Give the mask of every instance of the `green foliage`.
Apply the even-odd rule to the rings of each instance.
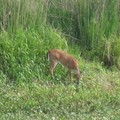
[[[119,12],[120,8],[120,4],[119,0],[51,0],[0,0],[0,119],[3,120],[9,119],[22,120],[31,120],[38,119],[49,120],[47,119],[56,120],[75,120],[73,119],[92,120],[94,119],[103,120],[107,119],[114,120],[120,119],[120,85],[119,81],[120,77],[119,71],[116,67],[120,68],[120,17]],[[48,50],[53,48],[62,49],[74,56],[78,61],[81,73],[80,88],[78,92],[75,91],[74,78],[72,83],[68,85],[69,81],[68,77],[63,78],[67,69],[60,67],[62,66],[58,64],[54,72],[54,80],[51,81],[48,70],[49,65],[46,54]],[[112,66],[112,72],[109,71],[102,66],[103,62],[108,67]],[[94,59],[101,62],[99,63],[94,62],[92,63],[88,60],[95,60]],[[10,84],[13,82],[17,84]]]
[[[77,1],[71,0],[58,0],[60,1],[54,0],[50,1],[46,0],[13,0],[12,1],[8,0],[4,1],[5,0],[0,0],[2,7],[0,7],[1,11],[0,13],[1,25],[1,30],[5,31],[9,31],[9,33],[14,34],[16,33],[16,29],[19,27],[23,27],[24,30],[33,28],[39,31],[40,31],[39,27],[48,25],[59,30],[61,30],[61,33],[69,39],[70,44],[79,44],[80,48],[84,51],[82,54],[89,59],[98,59],[106,65],[106,61],[109,61],[109,58],[104,56],[105,52],[106,54],[105,56],[109,56],[105,51],[106,51],[105,45],[108,40],[109,39],[113,39],[112,35],[119,39],[120,33],[119,35],[120,24],[119,20],[120,18],[119,12],[120,4],[119,0],[104,0],[100,1],[96,0],[75,0]],[[111,64],[107,65],[107,66],[116,65],[119,69],[118,62],[118,56],[111,54],[110,56],[115,60],[110,60]],[[116,54],[119,50],[116,43],[114,45],[116,49],[111,48],[112,52],[116,50]],[[115,41],[116,39],[112,40]]]
[[[105,119],[116,120],[120,118],[120,113],[119,115],[120,109],[120,93],[119,95],[120,85],[119,80],[120,76],[119,72],[108,72],[110,71],[105,72],[105,71],[99,64],[95,63],[92,64],[90,63],[84,65],[85,69],[84,74],[81,80],[81,81],[80,91],[76,93],[74,85],[70,85],[56,84],[45,81],[33,81],[32,84],[23,84],[19,86],[9,85],[6,86],[2,81],[0,84],[0,106],[1,104],[0,111],[0,119],[4,120],[5,119],[26,120],[31,119],[29,120],[40,119],[46,119],[44,120],[53,119],[59,120],[61,119],[66,120],[83,119],[87,120],[98,119],[100,120]]]
[[[46,0],[29,0],[31,1],[27,0],[11,0],[13,1],[8,0],[4,1],[5,0],[0,0],[0,4],[2,4],[2,13],[0,17],[2,22],[2,24],[1,28],[4,30],[9,30],[9,32],[15,32],[16,28],[21,27],[21,26],[25,28],[25,29],[30,27],[34,28],[33,27],[37,28],[46,23],[46,19],[47,5],[48,1]]]
[[[0,39],[1,39],[0,42],[0,70],[11,80],[15,80],[18,82],[27,80],[29,81],[33,79],[34,78],[38,77],[43,80],[43,76],[45,72],[48,67],[46,66],[48,65],[46,61],[47,61],[47,51],[52,48],[56,48],[56,46],[60,49],[67,49],[67,44],[64,38],[62,39],[56,32],[51,29],[47,28],[41,28],[41,32],[40,30],[39,32],[31,29],[26,31],[25,31],[22,29],[17,29],[15,35],[14,33],[11,37],[7,32],[1,34]]]
[[[120,2],[117,0],[104,0],[100,1],[96,0],[95,1],[91,0],[80,0],[76,1],[70,0],[66,0],[66,2],[62,1],[57,2],[59,1],[54,0],[54,6],[52,1],[48,12],[52,15],[47,17],[50,23],[51,24],[55,27],[61,29],[65,36],[69,38],[71,45],[71,41],[74,45],[74,43],[78,43],[80,47],[83,51],[82,53],[85,58],[90,59],[98,59],[106,65],[110,67],[112,65],[116,65],[119,69],[118,62],[119,64],[118,60],[116,60],[120,58],[115,55],[111,54],[112,58],[116,61],[111,60],[110,59],[111,65],[106,64],[106,61],[109,61],[109,58],[107,57],[104,58],[104,55],[109,56],[105,51],[106,51],[106,47],[105,46],[108,39],[111,39],[114,43],[115,39],[111,36],[115,36],[118,40],[119,38],[119,34],[118,32],[120,27],[119,26],[119,18],[120,20],[119,12],[119,8]],[[118,44],[114,44],[115,47]],[[111,51],[114,51],[112,47]],[[118,49],[116,52],[119,51]]]

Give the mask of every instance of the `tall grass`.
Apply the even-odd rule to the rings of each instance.
[[[120,24],[119,21],[120,18],[118,16],[118,4],[119,4],[117,0],[114,1],[112,0],[94,1],[90,0],[89,2],[85,2],[84,0],[83,5],[81,4],[82,0],[79,4],[80,7],[78,16],[79,32],[80,33],[79,37],[81,40],[80,44],[83,44],[84,47],[90,51],[92,52],[90,53],[94,55],[92,57],[95,55],[98,55],[100,59],[102,59],[104,62],[104,59],[108,61],[107,63],[109,64],[109,59],[110,61],[113,65],[114,64],[112,60],[112,59],[117,56],[112,55],[114,54],[110,54],[106,53],[105,56],[108,56],[105,58],[103,54],[109,46],[107,46],[106,42],[110,41],[110,44],[116,40],[115,37],[118,37],[119,40],[119,37],[118,32],[119,28],[118,24]],[[111,61],[109,58],[111,57]],[[117,45],[116,43],[115,47]]]
[[[116,66],[119,67],[118,62],[119,64],[119,57],[117,56],[113,53],[114,49],[113,50],[112,43],[115,47],[118,45],[113,43],[117,43],[118,43],[120,38],[119,37],[120,21],[119,10],[120,2],[117,0],[104,0],[100,1],[96,0],[83,0],[76,0],[78,1],[69,0],[56,2],[55,0],[54,4],[55,8],[51,3],[50,11],[49,12],[51,15],[48,20],[53,26],[57,28],[61,28],[64,35],[70,39],[70,41],[73,41],[73,43],[79,43],[79,45],[83,50],[84,51],[86,50],[86,54],[85,51],[83,54],[84,56],[90,58],[88,59],[93,59],[97,57],[97,59],[99,59],[104,62],[105,65],[110,66],[117,64]],[[106,44],[109,40],[110,44],[111,52],[106,52],[106,49],[110,49],[109,48],[108,44]],[[117,51],[120,56],[119,48]]]
[[[26,31],[25,31],[22,29],[18,29],[16,32],[15,36],[11,37],[10,36],[7,32],[3,32],[0,36],[0,70],[5,74],[7,79],[19,83],[27,80],[30,81],[36,79],[45,79],[45,77],[48,77],[48,69],[47,55],[47,51],[52,48],[67,49],[67,44],[63,37],[62,39],[56,32],[51,29],[45,28],[42,27],[39,32],[31,29]],[[44,32],[45,29],[45,34]],[[47,73],[47,76],[44,75],[46,75]]]
[[[38,70],[44,70],[44,62],[41,65],[41,61],[45,61],[44,60],[44,56],[47,50],[51,48],[62,48],[66,49],[67,47],[66,40],[63,38],[66,37],[70,41],[69,43],[70,45],[77,44],[82,52],[83,49],[83,57],[91,59],[98,59],[101,63],[103,62],[106,66],[111,66],[116,65],[119,69],[120,63],[119,65],[120,57],[120,36],[119,32],[120,28],[120,14],[119,16],[120,2],[117,0],[104,0],[100,1],[96,0],[63,0],[58,0],[60,1],[54,0],[51,1],[47,0],[0,0],[0,30],[1,28],[0,37],[0,68],[3,72],[5,74],[11,78],[9,79],[19,78],[25,79],[35,75],[38,76],[43,73]],[[31,74],[31,70],[34,70],[34,74]]]
[[[4,30],[8,30],[12,32],[15,30],[17,29],[15,28],[21,27],[21,26],[25,28],[25,29],[30,27],[34,28],[32,27],[38,27],[44,24],[45,22],[46,24],[46,20],[48,5],[48,0],[29,0],[31,1],[27,0],[16,0],[18,1],[14,0],[9,0],[3,1],[5,0],[0,0],[2,7],[2,11],[1,16],[2,24],[1,28]]]

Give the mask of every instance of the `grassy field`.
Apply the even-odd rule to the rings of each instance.
[[[5,84],[5,80],[4,76],[1,75],[1,80],[2,78],[4,82],[1,81],[0,86],[0,119],[3,120],[41,120],[39,119],[48,120],[119,120],[120,118],[120,93],[119,95],[120,87],[120,81],[119,83],[120,76],[120,72],[118,71],[114,72],[108,71],[103,68],[97,63],[87,63],[87,61],[83,68],[81,64],[83,70],[79,92],[76,92],[74,82],[68,85],[69,81],[66,77],[65,81],[61,80],[60,80],[56,82],[56,80],[49,81],[33,79],[34,80],[30,83],[26,83],[22,82],[22,84],[18,86],[13,85],[12,83],[8,85]],[[81,63],[84,64],[84,61]]]
[[[50,0],[0,0],[0,120],[120,120],[120,31],[120,0]],[[65,50],[78,60],[79,67],[81,72],[81,77],[79,91],[76,91],[75,77],[72,83],[69,82],[69,77],[62,78],[67,70],[58,65],[55,70],[54,78],[52,81],[48,72],[49,64],[46,56],[47,51],[54,48]]]

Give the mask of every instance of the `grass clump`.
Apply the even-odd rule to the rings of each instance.
[[[31,80],[36,78],[43,79],[43,73],[45,73],[48,67],[45,67],[48,65],[46,61],[47,61],[47,55],[46,55],[48,50],[56,47],[60,49],[67,49],[67,43],[64,38],[62,38],[55,32],[52,31],[54,30],[47,28],[41,28],[41,30],[40,32],[33,30],[29,29],[31,30],[23,31],[25,30],[21,29],[16,30],[16,34],[12,35],[8,35],[10,34],[6,32],[5,33],[1,33],[0,38],[1,39],[0,44],[1,48],[0,53],[1,60],[0,61],[0,69],[6,76],[9,80],[18,81],[18,84],[20,81],[24,81],[28,80],[27,82]]]

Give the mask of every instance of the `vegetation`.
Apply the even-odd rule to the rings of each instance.
[[[120,120],[120,97],[119,93],[120,89],[120,85],[119,81],[120,77],[119,71],[120,67],[120,36],[119,32],[120,28],[120,16],[119,12],[120,8],[120,4],[119,0],[68,0],[4,0],[0,0],[0,119],[3,120],[10,119],[21,120],[34,119],[69,120],[79,119],[86,120]],[[81,72],[81,82],[79,92],[75,92],[75,84],[73,78],[73,83],[69,84],[69,78],[62,79],[66,71],[61,65],[58,65],[55,70],[55,79],[51,81],[48,69],[49,65],[46,54],[49,49],[52,48],[63,49],[71,54],[78,59],[79,65]]]

